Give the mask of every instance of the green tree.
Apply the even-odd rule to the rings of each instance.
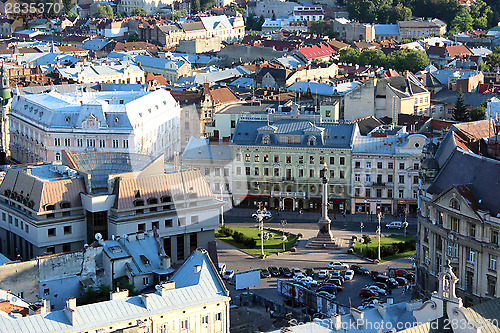
[[[470,8],[467,6],[462,6],[457,16],[451,21],[451,26],[453,27],[449,30],[459,32],[472,30],[473,26],[473,19],[470,13]]]
[[[139,36],[138,36],[137,32],[133,31],[133,32],[129,34],[127,38],[127,42],[133,42],[137,41]]]
[[[491,70],[500,67],[500,53],[496,52],[494,52],[489,54],[488,54],[485,59],[485,63],[488,67]]]
[[[360,50],[352,48],[347,48],[339,51],[339,62],[357,64],[358,62],[359,57],[361,53]]]
[[[101,6],[103,5],[97,5],[96,8],[96,12],[94,15],[94,17],[99,18],[113,18],[114,16],[113,10],[112,10],[111,6],[107,5]]]
[[[464,95],[462,91],[460,91],[458,95],[456,103],[454,109],[453,107],[452,119],[456,121],[466,122],[470,121],[470,117],[469,112],[466,107],[464,103]]]
[[[191,12],[192,14],[196,14],[200,12],[201,11],[201,7],[200,0],[191,0]]]
[[[273,13],[272,18],[272,20],[276,20],[276,15],[277,14]]]
[[[430,62],[425,52],[421,51],[406,49],[400,49],[400,50],[392,52],[388,57],[389,66],[399,71],[409,70],[414,73],[424,69],[428,66]]]
[[[474,121],[483,120],[485,117],[486,110],[489,100],[485,100],[477,107],[473,108],[470,112],[470,117],[472,121]]]
[[[310,28],[310,32],[319,36],[327,36],[331,38],[335,38],[339,34],[335,32],[334,33],[333,27],[332,25],[325,21],[315,21],[317,22],[312,22]]]
[[[148,15],[145,9],[141,7],[137,7],[132,10],[132,16],[146,16]]]
[[[359,56],[357,64],[362,65],[367,65],[383,67],[386,65],[387,60],[385,54],[380,50],[364,49]]]
[[[177,21],[182,17],[188,15],[188,14],[187,10],[183,10],[179,11],[175,11],[172,15],[172,19],[175,21]]]

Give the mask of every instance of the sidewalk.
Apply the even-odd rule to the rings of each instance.
[[[285,211],[269,210],[273,215],[272,222],[278,223],[282,219],[288,222],[317,222],[321,216],[321,212],[304,212],[301,214],[297,211]],[[360,222],[377,221],[377,216],[374,214],[347,214],[345,218],[340,214],[329,213],[329,216],[332,221],[336,220],[341,221],[343,220],[353,222]],[[255,209],[251,208],[234,208],[224,213],[225,216],[236,217],[251,217],[252,214],[255,213]],[[388,223],[394,221],[401,221],[405,218],[391,215],[385,215],[383,222]],[[417,222],[417,217],[410,216],[406,218],[409,223]]]

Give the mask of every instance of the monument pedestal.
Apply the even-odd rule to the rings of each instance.
[[[316,237],[309,240],[305,247],[314,249],[341,249],[339,244],[333,235],[330,228],[331,221],[328,217],[326,218],[322,218],[318,221],[319,229],[318,233]]]

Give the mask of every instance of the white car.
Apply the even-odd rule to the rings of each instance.
[[[297,275],[303,275],[302,271],[299,268],[295,267],[293,268],[292,269],[292,273],[294,276]]]
[[[328,276],[328,272],[325,270],[320,270],[318,274],[318,278],[320,279],[324,279]]]
[[[297,281],[304,284],[308,287],[317,286],[318,284],[318,282],[310,277],[304,277],[298,280],[300,281]]]
[[[261,212],[260,211],[260,215],[262,215],[263,219],[267,220],[272,218],[272,216],[271,212],[270,212],[266,210],[265,210]],[[259,215],[259,213],[255,212],[257,213],[252,214],[252,218],[257,218]]]
[[[399,229],[403,228],[403,222],[399,221],[394,221],[388,224],[386,224],[386,228],[389,229]]]
[[[352,270],[348,270],[346,271],[345,272],[345,277],[344,275],[345,280],[353,280],[354,276],[354,271]]]
[[[234,276],[234,271],[232,270],[226,270],[224,274],[223,275],[223,279],[227,280],[231,280]]]
[[[299,282],[305,278],[306,277],[302,274],[300,273],[298,274],[293,276],[293,280],[297,282]]]
[[[339,262],[330,262],[328,265],[328,266],[330,269],[339,270],[349,269],[349,265]]]

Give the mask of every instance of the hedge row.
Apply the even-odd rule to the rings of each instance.
[[[381,257],[386,257],[394,255],[398,253],[403,253],[416,250],[416,240],[409,240],[404,242],[395,243],[388,245],[381,246]],[[366,258],[375,259],[378,257],[378,248],[372,248],[368,249],[363,253]]]
[[[234,231],[226,226],[222,226],[218,231],[219,235],[226,237],[232,237],[234,241],[247,247],[248,248],[255,248],[257,244],[256,240],[250,237],[244,235],[243,233]]]

